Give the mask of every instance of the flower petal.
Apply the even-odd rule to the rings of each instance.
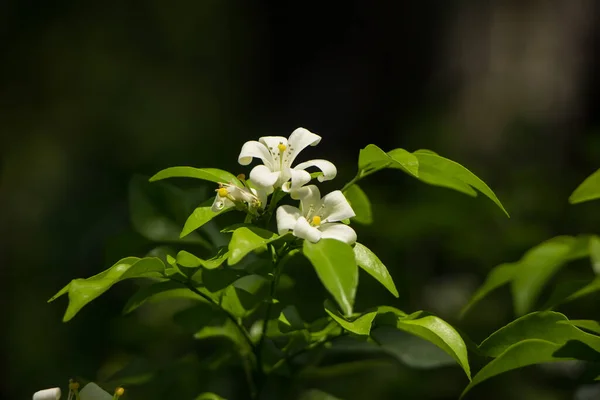
[[[320,226],[322,240],[323,239],[328,238],[339,240],[351,245],[355,243],[357,239],[356,232],[350,227],[342,223],[327,223]]]
[[[279,171],[273,172],[268,166],[262,165],[258,165],[253,168],[250,173],[250,179],[257,187],[262,188],[268,188],[273,186],[278,179],[280,175]]]
[[[54,388],[52,388],[38,391],[33,394],[33,400],[56,400],[60,399],[61,395],[61,389],[58,387]]]
[[[234,204],[231,200],[226,197],[222,197],[217,194],[213,203],[211,207],[211,210],[216,213],[221,211],[227,208],[230,208],[234,206]]]
[[[325,195],[322,200],[324,208],[323,215],[323,219],[329,222],[335,222],[354,217],[356,215],[347,200],[341,191],[337,190]]]
[[[285,137],[279,136],[266,136],[259,138],[259,142],[263,144],[271,154],[279,154],[280,150],[279,150],[277,145],[282,144],[288,147],[288,141]]]
[[[93,382],[89,382],[80,392],[80,396],[81,400],[112,400],[113,396],[104,390]]]
[[[268,168],[272,170],[273,164],[273,157],[272,155],[264,144],[257,141],[247,141],[243,146],[238,157],[239,164],[244,165],[249,165],[252,161],[253,158],[257,158],[261,159]]]
[[[290,192],[292,199],[299,200],[301,201],[301,209],[303,213],[306,217],[311,217],[308,215],[311,208],[315,210],[319,208],[321,203],[321,198],[319,188],[315,185],[308,185],[295,190]]]
[[[293,230],[296,225],[297,221],[301,216],[300,210],[295,207],[287,205],[283,205],[277,208],[276,214],[278,233],[281,235]]]
[[[253,194],[258,198],[260,202],[260,207],[258,208],[264,209],[267,203],[268,194],[266,190],[262,189],[250,189]]]
[[[321,138],[320,136],[315,134],[304,128],[300,127],[293,131],[288,140],[289,146],[289,156],[287,160],[290,163],[287,165],[291,165],[300,151],[310,145],[315,146],[320,142]]]
[[[307,240],[311,242],[315,243],[319,241],[321,237],[321,232],[316,228],[311,226],[308,222],[304,217],[299,217],[294,228],[293,232],[294,236]]]
[[[319,182],[321,182],[333,179],[337,174],[337,170],[334,164],[329,161],[322,159],[316,159],[301,163],[294,167],[294,169],[299,170],[299,169],[304,170],[310,167],[316,167],[322,171],[323,175],[318,176]]]
[[[311,176],[307,171],[301,170],[289,169],[291,177],[291,182],[287,182],[282,185],[283,191],[288,192],[299,189],[311,180]]]

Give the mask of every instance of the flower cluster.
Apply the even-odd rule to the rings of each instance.
[[[311,174],[305,170],[314,166],[322,172],[316,177],[320,183],[335,178],[337,170],[333,163],[322,158],[299,163],[292,167],[299,153],[308,146],[316,146],[322,138],[304,128],[298,128],[287,138],[276,136],[261,137],[258,141],[249,141],[244,144],[238,157],[238,162],[242,165],[249,165],[255,157],[263,162],[251,169],[249,181],[242,178],[243,188],[232,183],[220,183],[212,208],[216,212],[236,206],[243,206],[253,214],[260,214],[265,208],[268,196],[276,191],[288,192],[293,199],[300,201],[299,207],[281,205],[276,212],[278,230],[280,234],[291,232],[297,237],[317,243],[321,238],[330,238],[353,244],[356,240],[356,234],[354,230],[342,222],[356,215],[342,192],[338,190],[321,197],[319,189],[314,185],[305,186],[312,180]]]

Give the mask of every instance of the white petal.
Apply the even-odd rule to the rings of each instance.
[[[211,210],[216,213],[221,211],[227,208],[230,208],[234,206],[234,204],[231,200],[226,197],[222,197],[217,194],[213,203],[211,207]]]
[[[305,162],[301,163],[294,167],[294,169],[301,169],[303,170],[310,167],[316,167],[324,173],[318,177],[319,182],[321,182],[333,179],[337,174],[337,170],[334,164],[329,161],[322,159],[316,159]]]
[[[243,146],[238,157],[239,164],[244,165],[248,165],[251,163],[253,158],[257,158],[261,159],[266,166],[272,169],[273,165],[273,158],[271,154],[265,145],[256,141],[247,141]]]
[[[293,199],[301,201],[301,209],[306,217],[307,216],[312,206],[313,211],[319,208],[321,204],[321,198],[319,188],[315,185],[308,185],[292,191],[290,194]]]
[[[345,197],[341,191],[337,190],[330,193],[323,197],[322,201],[324,206],[323,219],[329,222],[333,222],[340,221],[345,219],[354,217],[356,215]]]
[[[56,387],[35,392],[33,395],[33,400],[56,400],[60,399],[61,395],[61,389],[58,387]]]
[[[297,221],[294,229],[293,234],[297,237],[308,240],[309,241],[315,243],[319,241],[321,237],[321,232],[316,228],[311,226],[308,222],[304,217],[300,217]]]
[[[339,240],[351,245],[355,243],[357,239],[356,232],[350,227],[342,223],[329,223],[323,224],[320,228],[322,234],[321,237],[322,239],[329,238]]]
[[[300,210],[295,207],[287,205],[283,205],[277,208],[276,214],[278,233],[281,235],[293,230],[296,225],[297,221],[301,216]]]
[[[259,142],[261,142],[270,152],[278,155],[280,151],[278,147],[279,144],[282,144],[288,147],[288,141],[285,137],[279,136],[266,136],[259,138]]]
[[[310,145],[315,146],[320,142],[321,138],[320,136],[313,133],[304,128],[300,127],[293,131],[288,140],[289,146],[289,150],[288,165],[291,165],[300,151]]]
[[[259,199],[261,205],[260,206],[261,209],[264,209],[267,203],[268,194],[266,190],[262,189],[251,189],[252,193]]]
[[[293,191],[299,189],[311,180],[310,174],[306,171],[302,170],[289,169],[291,177],[291,183],[287,182],[282,185],[282,189],[286,192]]]
[[[113,396],[101,388],[93,382],[89,382],[80,392],[80,400],[112,400]]]
[[[289,190],[289,185],[285,185],[290,179],[292,175],[289,167],[284,167],[280,172],[280,173],[279,177],[274,185],[274,187],[281,187],[286,186],[286,189],[283,191],[287,191],[288,188]]]
[[[272,187],[277,181],[280,175],[280,172],[274,172],[265,165],[258,165],[251,170],[250,175],[251,180],[257,187],[261,188],[265,188]]]

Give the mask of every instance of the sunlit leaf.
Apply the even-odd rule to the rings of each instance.
[[[128,257],[121,260],[110,268],[92,277],[85,279],[74,279],[49,300],[50,302],[68,292],[69,304],[67,309],[63,318],[64,322],[68,321],[74,317],[84,306],[98,297],[116,283],[123,280],[133,278],[159,278],[163,276],[165,267],[161,260],[153,257],[145,258]]]
[[[243,186],[236,176],[226,171],[214,168],[198,168],[181,166],[179,167],[171,167],[160,171],[150,178],[150,182],[156,181],[169,178],[176,178],[180,177],[187,178],[194,178],[219,183],[232,183],[239,187]]]
[[[233,210],[230,208],[226,208],[218,212],[213,212],[210,205],[205,205],[196,208],[193,212],[187,219],[185,223],[183,228],[180,233],[180,237],[182,238],[187,236],[194,232],[197,229],[201,227],[214,218],[224,213]]]
[[[592,320],[566,320],[562,321],[559,321],[559,323],[567,323],[583,329],[600,335],[600,322]]]
[[[256,228],[252,229],[245,227],[234,230],[229,246],[229,251],[230,255],[227,261],[229,265],[234,265],[240,261],[249,253],[253,251],[266,250],[267,244],[273,241],[279,237],[277,234],[266,230]]]
[[[600,275],[600,237],[594,235],[590,237],[589,244],[589,251],[593,269],[596,275]]]
[[[386,153],[381,149],[373,144],[369,144],[365,148],[360,150],[358,165],[360,175],[362,171],[370,173],[386,168],[396,168],[401,169],[414,176],[418,176],[419,172],[419,167],[417,158],[412,154],[405,150],[401,149],[396,149]]]
[[[598,170],[592,174],[585,179],[574,191],[569,198],[569,203],[575,204],[600,198],[600,170]]]
[[[560,304],[562,304],[574,301],[580,298],[596,292],[600,291],[600,277],[597,277],[590,281],[576,281],[558,282],[555,286],[553,291],[544,309],[549,309],[554,308]]]
[[[492,190],[480,179],[466,168],[456,162],[432,153],[428,151],[419,150],[412,153],[418,158],[419,172],[418,179],[429,184],[453,189],[472,196],[477,195],[473,189],[477,189],[491,200],[508,216],[510,216]]]
[[[301,330],[306,328],[306,323],[302,319],[296,307],[292,305],[288,305],[282,309],[278,319],[278,324],[280,331],[286,333]]]
[[[357,265],[367,272],[379,282],[396,297],[399,297],[399,295],[392,278],[385,266],[375,254],[365,246],[357,242],[353,249]]]
[[[210,392],[205,392],[207,393],[203,393],[198,396],[197,396],[195,400],[226,400],[226,399],[214,393]]]
[[[332,303],[326,300],[325,305],[325,310],[330,317],[337,322],[340,326],[349,331],[358,335],[369,335],[372,323],[378,313],[376,311],[367,313],[352,319],[341,316],[337,311]]]
[[[206,261],[186,251],[180,251],[177,255],[177,263],[185,267],[190,268],[202,267],[208,269],[213,269],[217,268],[222,265],[229,256],[229,253],[226,248],[221,248],[216,255]]]
[[[309,259],[323,285],[334,298],[342,310],[345,316],[351,316],[358,283],[358,271],[353,250],[348,244],[334,239],[322,239],[316,243],[312,243],[307,240],[304,241],[303,250],[304,255]]]
[[[163,281],[143,286],[130,298],[124,307],[123,314],[130,313],[145,303],[152,300],[160,300],[170,298],[190,298],[202,301],[203,299],[196,294],[189,290],[186,286],[179,282],[173,281]],[[202,290],[202,288],[198,288],[197,289]]]
[[[248,275],[238,279],[226,288],[222,296],[220,306],[236,317],[245,317],[250,315],[260,304],[263,299],[266,295],[267,279],[259,275]]]
[[[409,174],[415,177],[419,177],[420,172],[418,158],[413,154],[401,148],[397,148],[388,152],[387,154],[394,162],[389,166],[392,168],[398,168],[403,170]]]
[[[371,206],[371,204],[367,196],[361,188],[357,184],[353,184],[347,188],[344,192],[346,198],[354,211],[356,215],[353,219],[356,222],[363,224],[371,224],[373,221]]]

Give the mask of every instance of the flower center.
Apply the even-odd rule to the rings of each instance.
[[[288,147],[284,144],[280,142],[277,147],[278,147],[279,151],[283,153],[287,148]]]
[[[320,226],[321,222],[321,217],[317,215],[312,217],[312,225],[317,227]]]
[[[222,187],[217,190],[217,192],[219,197],[227,197],[228,195],[229,194],[227,189],[223,187]]]

